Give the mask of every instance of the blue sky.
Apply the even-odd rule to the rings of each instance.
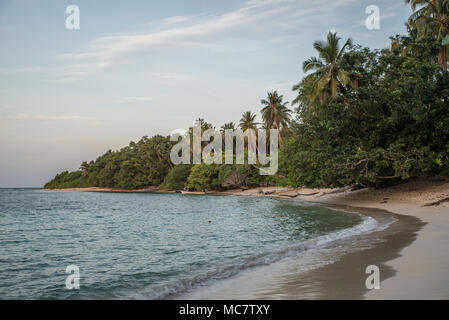
[[[388,36],[405,32],[404,22],[412,10],[401,0],[282,0],[216,1],[206,0],[154,1],[132,0],[128,1],[86,0],[81,1],[45,0],[36,1],[18,0],[0,0],[0,187],[41,186],[61,170],[75,170],[83,160],[92,160],[107,150],[120,148],[144,135],[169,134],[173,129],[189,127],[195,118],[202,117],[217,126],[230,121],[237,122],[244,111],[260,112],[260,102],[268,90],[277,90],[290,102],[294,96],[290,88],[304,76],[301,70],[302,61],[315,54],[311,43],[324,38],[329,30],[337,31],[343,38],[351,37],[356,43],[373,48],[388,47]],[[379,30],[368,30],[364,23],[367,16],[365,7],[376,4],[380,9],[381,23]],[[65,27],[66,7],[73,4],[80,8],[80,30],[69,30]]]

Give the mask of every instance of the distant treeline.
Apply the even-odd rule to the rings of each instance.
[[[62,173],[46,184],[45,188],[62,188],[91,186],[132,189],[158,185],[162,188],[177,189],[207,190],[267,184],[318,187],[334,187],[357,183],[369,186],[381,186],[424,175],[449,175],[449,79],[448,64],[449,26],[443,18],[449,16],[449,0],[421,1],[409,1],[416,10],[407,23],[408,35],[392,37],[389,49],[372,50],[354,44],[348,39],[342,46],[341,39],[334,33],[329,33],[326,40],[313,43],[318,55],[305,61],[302,68],[307,75],[293,89],[298,95],[291,104],[292,112],[277,91],[269,92],[267,98],[261,101],[263,123],[255,123],[256,115],[248,111],[244,113],[238,125],[240,129],[275,128],[280,136],[279,170],[276,176],[261,176],[255,165],[172,165],[169,156],[173,142],[162,136],[146,137],[118,151],[109,151],[94,161],[82,163],[79,171]],[[211,128],[210,124],[199,118],[198,123],[204,128]],[[224,125],[220,129],[232,129],[237,126],[232,122]]]
[[[208,190],[241,187],[249,187],[267,183],[268,178],[260,175],[257,166],[245,164],[239,165],[219,165],[215,164],[211,165],[202,164],[198,165],[173,165],[170,160],[170,151],[175,142],[170,142],[170,138],[157,135],[151,138],[143,137],[138,143],[133,142],[118,151],[108,151],[94,161],[82,163],[79,170],[74,172],[62,172],[44,186],[49,189],[84,187],[97,187],[127,189],[135,189],[146,188],[150,186],[158,186],[163,189],[181,190],[185,188],[196,190]],[[204,128],[212,128],[210,124],[200,119],[196,121]]]

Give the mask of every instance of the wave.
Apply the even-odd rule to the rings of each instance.
[[[269,265],[287,258],[296,256],[301,253],[323,249],[328,245],[337,241],[348,239],[356,236],[384,230],[392,223],[397,220],[392,217],[381,222],[369,216],[362,216],[362,222],[355,226],[337,231],[310,239],[278,250],[249,257],[238,258],[223,264],[210,266],[206,269],[198,270],[192,275],[178,279],[173,279],[164,284],[156,285],[148,287],[139,293],[127,298],[136,299],[148,299],[152,300],[172,298],[178,295],[190,292],[201,286],[206,286],[214,282],[230,278],[241,272],[252,268]],[[315,268],[321,266],[316,263]]]

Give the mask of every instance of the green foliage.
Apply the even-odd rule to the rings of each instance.
[[[267,92],[267,99],[262,99],[261,103],[263,107],[261,111],[263,121],[266,129],[276,128],[277,132],[278,130],[279,139],[282,143],[281,131],[283,128],[287,128],[290,123],[291,114],[291,110],[286,107],[287,103],[283,101],[283,96],[278,94],[277,91]]]
[[[442,46],[449,46],[449,35],[446,35],[442,40]]]
[[[449,0],[406,0],[407,3],[410,3],[413,11],[412,15],[409,17],[407,25],[410,31],[415,33],[419,40],[426,38],[436,39],[440,44],[438,53],[436,53],[438,57],[438,62],[443,71],[447,71],[449,64],[449,52],[448,48],[449,42]]]
[[[215,164],[209,165],[203,164],[198,164],[193,167],[187,180],[186,188],[190,190],[203,191],[230,189],[259,186],[258,185],[266,180],[266,177],[259,174],[259,169],[252,165],[244,164],[234,164],[230,165],[224,164],[219,165]]]
[[[319,95],[321,103],[325,104],[327,97],[337,98],[339,91],[346,92],[349,86],[357,87],[357,79],[354,74],[345,69],[342,61],[346,47],[352,46],[352,40],[348,39],[340,49],[339,43],[341,39],[336,33],[329,32],[327,36],[327,42],[317,41],[313,45],[320,57],[311,57],[303,63],[303,72],[315,71],[304,78],[308,85],[306,94],[308,101],[313,102]]]
[[[152,185],[160,185],[163,181],[172,166],[170,159],[170,151],[172,144],[168,137],[157,135],[151,138],[144,136],[138,143],[133,142],[118,151],[108,151],[94,161],[88,163],[84,161],[80,167],[83,178],[83,186],[87,187],[91,186],[112,188],[131,189],[145,188]],[[74,181],[64,181],[63,185],[67,187],[74,187],[80,184],[73,174]],[[55,177],[48,185],[59,187]]]
[[[247,111],[243,113],[239,123],[239,128],[243,131],[245,131],[249,129],[256,130],[257,130],[257,126],[258,124],[256,121],[256,114],[251,112],[252,111]]]
[[[230,189],[246,187],[253,187],[258,185],[266,179],[259,174],[259,169],[256,168],[256,166],[245,164],[234,164],[232,165],[222,165],[220,169],[219,177],[219,181],[222,188]]]
[[[291,136],[281,149],[280,160],[281,174],[287,177],[288,183],[293,186],[339,186],[352,183],[360,183],[368,185],[379,186],[421,175],[433,175],[447,173],[448,166],[449,116],[449,74],[440,70],[435,54],[439,49],[439,43],[433,39],[418,39],[411,37],[393,37],[391,49],[375,52],[355,46],[343,59],[362,75],[358,90],[343,98],[330,101],[323,105],[315,104],[306,108],[298,108],[298,121]]]
[[[215,164],[207,165],[203,163],[194,165],[187,180],[186,188],[190,190],[204,191],[209,190],[216,190],[220,188],[220,182],[219,178],[220,170],[219,171],[220,166]]]
[[[47,189],[57,189],[78,188],[82,188],[89,187],[89,184],[87,180],[87,177],[83,176],[82,172],[78,171],[72,172],[64,171],[63,173],[57,174],[55,178],[43,186]]]
[[[187,182],[188,177],[189,177],[192,166],[190,165],[186,165],[180,164],[171,169],[165,178],[163,183],[160,185],[159,189],[178,190],[183,190]]]

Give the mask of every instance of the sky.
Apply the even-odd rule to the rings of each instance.
[[[412,10],[401,0],[220,0],[169,0],[165,1],[133,0],[125,1],[93,0],[0,0],[0,187],[40,187],[61,171],[77,169],[83,160],[93,160],[109,149],[116,150],[142,137],[158,134],[169,135],[174,129],[190,127],[194,120],[201,117],[218,127],[229,121],[237,123],[244,111],[260,112],[260,101],[269,91],[276,90],[289,102],[295,97],[290,88],[303,78],[302,61],[314,55],[313,41],[324,40],[329,31],[336,31],[344,39],[351,37],[355,43],[375,49],[388,47],[389,36],[406,33],[404,23]],[[80,30],[66,28],[66,8],[70,5],[79,6]],[[366,7],[374,5],[380,9],[380,29],[366,28]]]

